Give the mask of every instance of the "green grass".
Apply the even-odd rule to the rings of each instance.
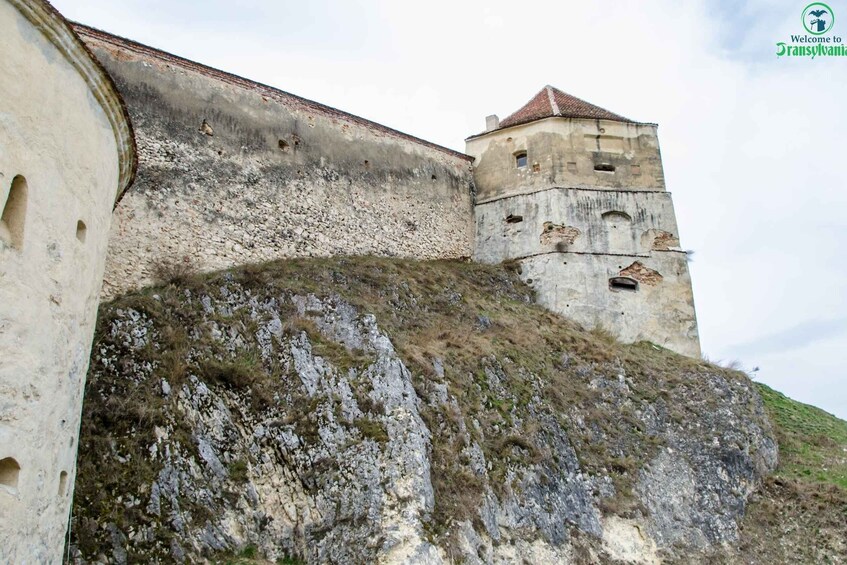
[[[847,423],[818,408],[795,401],[763,384],[757,383],[769,417],[775,429],[779,445],[780,459],[777,474],[785,477],[820,483],[832,484],[847,490]]]

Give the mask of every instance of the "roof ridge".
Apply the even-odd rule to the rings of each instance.
[[[560,110],[555,100],[554,89],[551,85],[547,85],[546,89],[553,114],[554,115],[560,115]]]

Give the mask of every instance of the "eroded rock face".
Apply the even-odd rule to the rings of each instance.
[[[585,362],[565,352],[555,361],[560,370],[570,370],[592,401],[573,397],[561,411],[530,361],[494,349],[479,357],[477,374],[455,376],[449,359],[423,356],[429,371],[400,354],[374,314],[365,313],[334,293],[257,292],[224,275],[217,287],[147,295],[130,304],[113,304],[102,315],[89,383],[75,514],[73,550],[79,561],[133,562],[154,560],[196,562],[251,547],[267,559],[294,558],[311,563],[530,563],[657,562],[660,558],[708,554],[736,541],[746,498],[776,461],[776,447],[751,383],[715,372],[679,376],[677,399],[646,396],[640,378],[624,365]],[[420,306],[401,286],[386,293],[399,311]],[[484,337],[503,323],[494,312],[485,326],[476,314],[469,323]],[[606,428],[591,413],[597,409],[628,416]],[[438,305],[465,304],[468,298],[446,287]],[[703,417],[682,419],[674,402],[693,407]],[[470,412],[467,396],[482,393],[479,412]],[[644,441],[643,461],[634,455],[633,446]],[[591,455],[591,444],[602,447],[604,460]],[[174,319],[176,305],[186,313]],[[500,415],[494,425],[488,409]]]

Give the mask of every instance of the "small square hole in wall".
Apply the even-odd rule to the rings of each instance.
[[[631,165],[631,174],[634,175],[639,175],[641,174],[641,170],[640,165]]]
[[[576,162],[568,162],[567,165],[567,170],[572,173],[576,173],[577,171],[577,166]]]
[[[537,163],[533,163],[532,168],[533,172],[540,172],[540,164],[536,162]]]

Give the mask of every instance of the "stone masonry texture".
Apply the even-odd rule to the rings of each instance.
[[[470,257],[473,245],[472,204],[473,185],[470,158],[354,116],[83,27],[76,28],[114,78],[126,102],[135,128],[139,154],[138,178],[115,210],[103,291],[104,299],[147,284],[176,271],[208,271],[278,258],[341,255],[370,255],[412,257],[423,259]]]

